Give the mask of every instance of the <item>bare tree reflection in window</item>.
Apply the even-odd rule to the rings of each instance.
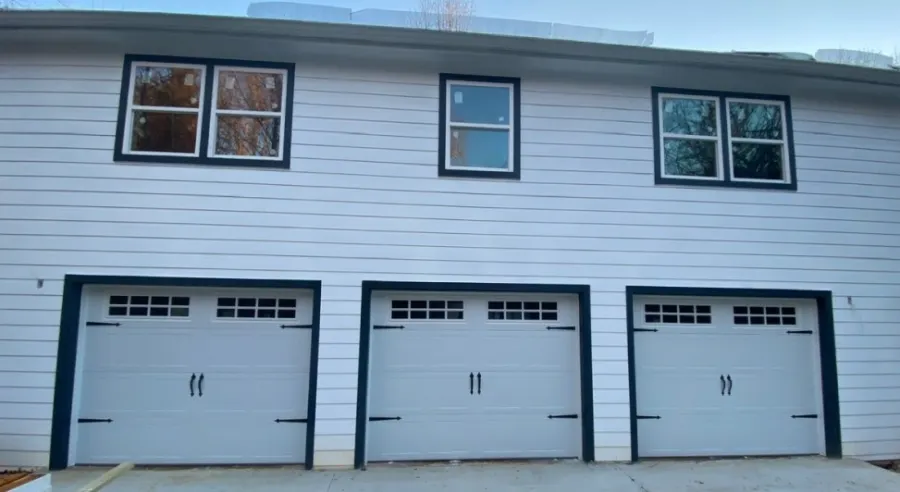
[[[217,103],[217,129],[215,153],[219,155],[274,157],[279,154],[281,137],[280,132],[284,78],[282,73],[260,73],[231,70],[223,70],[219,72]]]

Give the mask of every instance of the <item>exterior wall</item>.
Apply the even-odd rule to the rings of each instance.
[[[844,453],[867,459],[900,458],[900,334],[896,329],[900,292],[900,131],[899,108],[793,96],[799,192],[653,186],[650,86],[522,78],[522,179],[518,182],[437,178],[438,74],[297,64],[291,171],[112,163],[112,155],[122,56],[0,55],[0,349],[0,466],[46,466],[48,457],[62,279],[65,273],[322,279],[323,285],[315,465],[351,465],[354,443],[361,280],[569,283],[592,285],[595,438],[597,460],[630,460],[629,413],[625,319],[625,285],[649,285],[821,289],[834,291]]]

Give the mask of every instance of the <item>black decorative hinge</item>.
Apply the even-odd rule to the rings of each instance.
[[[548,415],[549,420],[550,419],[577,419],[579,415],[575,414],[563,414],[559,415]]]
[[[636,332],[656,332],[660,331],[658,329],[646,328],[635,328],[631,331]]]
[[[114,421],[111,419],[96,419],[84,418],[80,418],[76,421],[79,423],[111,423]]]
[[[368,421],[372,422],[385,421],[397,421],[401,420],[401,417],[397,416],[398,417],[369,417]]]
[[[120,326],[120,323],[116,322],[105,322],[87,321],[85,326]]]
[[[292,325],[284,324],[280,326],[283,329],[312,329],[314,325],[310,324],[300,324]]]
[[[791,418],[796,419],[817,419],[819,415],[815,414],[799,414],[797,415],[792,415]]]
[[[636,419],[641,420],[658,420],[662,417],[658,416],[648,416],[638,415],[637,414]]]
[[[572,331],[576,331],[578,327],[574,326],[547,326],[546,329],[549,330],[557,330]]]
[[[306,423],[309,421],[306,419],[275,419],[275,421],[273,422],[280,423]]]
[[[405,328],[404,326],[400,325],[374,325],[373,328],[375,330],[401,330]]]
[[[813,330],[790,330],[786,332],[788,333],[786,334],[813,334]]]

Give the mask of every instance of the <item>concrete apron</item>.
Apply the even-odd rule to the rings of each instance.
[[[270,468],[205,468],[153,470],[137,469],[126,473],[106,487],[102,492],[236,492],[240,491],[367,492],[381,491],[392,492],[476,492],[483,491],[550,492],[571,491],[594,492],[693,492],[709,491],[800,492],[900,492],[900,475],[859,461],[816,458],[787,458],[702,461],[658,461],[635,464],[586,464],[575,462],[482,463],[416,465],[373,465],[366,471],[305,471],[298,467]],[[75,468],[51,474],[53,492],[75,492],[106,470],[97,468]]]

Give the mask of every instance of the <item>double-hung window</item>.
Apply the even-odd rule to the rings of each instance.
[[[792,142],[790,100],[786,97],[653,88],[656,184],[687,184],[797,190]]]
[[[125,60],[114,159],[120,161],[183,163],[288,168],[290,163],[291,98],[293,87],[293,65],[287,64],[162,57],[129,56]]]
[[[509,78],[441,74],[440,79],[440,101],[439,176],[446,176],[520,179],[520,140],[519,121],[520,79]]]

